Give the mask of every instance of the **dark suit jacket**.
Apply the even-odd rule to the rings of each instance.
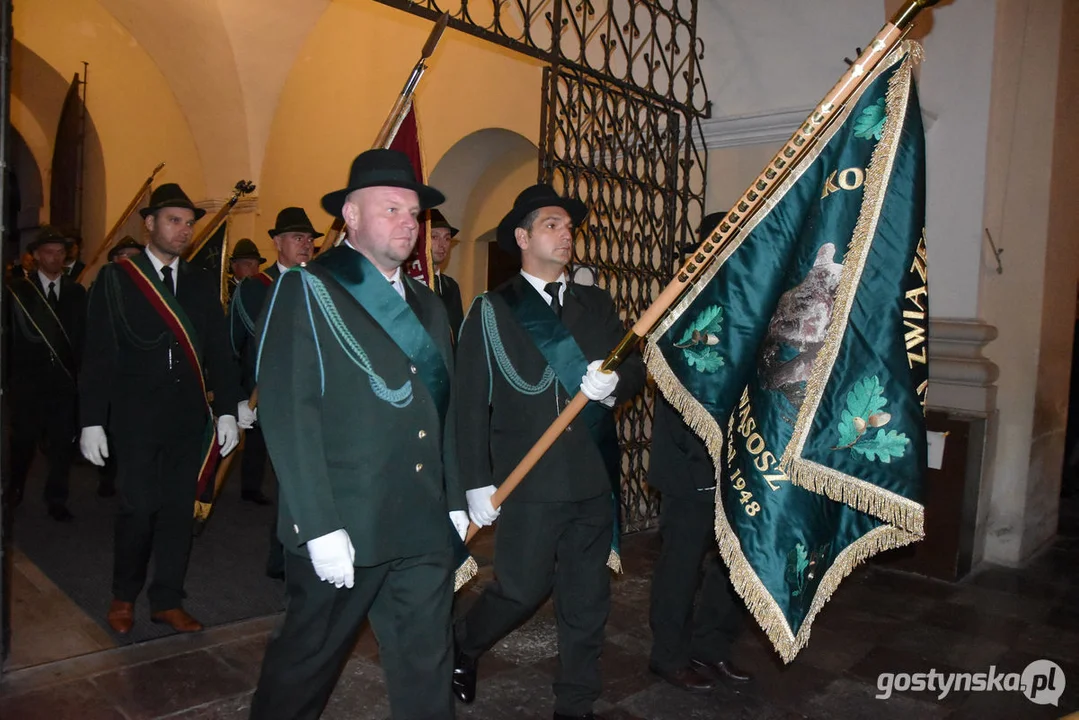
[[[463,481],[468,489],[501,484],[569,400],[557,380],[543,393],[528,396],[515,390],[492,359],[490,371],[478,300],[472,307],[462,329],[457,354],[458,443]],[[510,501],[552,502],[585,500],[611,492],[612,486],[600,451],[582,420],[575,420],[516,489]],[[625,328],[608,293],[599,288],[569,284],[564,294],[562,319],[588,361],[605,358],[624,336]],[[486,293],[493,306],[502,345],[516,372],[528,383],[537,384],[549,364],[497,292]],[[643,387],[646,372],[640,356],[635,352],[618,369],[620,380],[615,391],[618,405],[634,397]],[[601,428],[605,443],[618,443],[612,409]],[[520,274],[507,282],[516,285],[518,292],[536,292]]]
[[[444,303],[452,332],[455,343],[459,336],[464,317],[461,293],[458,283],[451,277],[441,273],[436,276],[435,290]]]
[[[657,391],[653,423],[648,484],[664,493],[684,499],[715,503],[716,477],[714,464],[703,441],[685,422],[679,412]]]
[[[179,428],[194,428],[197,433],[206,423],[206,403],[199,380],[172,331],[118,262],[103,266],[94,284],[88,302],[87,338],[80,376],[80,426],[108,425],[114,432],[135,433],[137,437],[156,437]],[[181,261],[177,277],[177,300],[193,326],[208,391],[214,394],[213,408],[215,415],[234,414],[241,395],[237,366],[230,356],[225,331],[225,320],[219,297],[218,279],[214,274]]]
[[[272,284],[268,286],[256,277],[243,279],[237,288],[229,304],[228,325],[232,351],[240,365],[241,385],[245,393],[250,396],[255,387],[255,361],[257,353],[256,325],[268,297],[272,292],[273,288]],[[275,262],[265,273],[275,281],[280,277],[280,271]]]
[[[84,269],[86,268],[86,264],[79,259],[69,268],[65,268],[65,273],[73,280],[77,279]]]
[[[17,304],[11,299],[8,303],[11,318],[10,369],[10,387],[13,394],[24,397],[60,393],[72,395],[76,392],[76,384],[56,359],[46,343]],[[86,290],[69,276],[61,274],[59,281],[59,301],[55,312],[66,335],[77,368],[84,344],[86,320]],[[34,316],[40,315],[51,319],[46,310],[47,304],[43,298],[47,289],[41,284],[39,274],[35,271],[28,277],[12,279],[10,288]]]
[[[450,548],[449,510],[466,508],[458,480],[452,419],[453,397],[444,427],[434,400],[409,358],[362,306],[325,268],[325,263],[355,261],[361,256],[348,246],[326,250],[304,268],[293,268],[276,281],[274,306],[261,320],[261,351],[258,360],[259,418],[280,487],[278,534],[287,551],[303,554],[305,542],[344,527],[348,532],[356,552],[355,565],[366,566]],[[443,306],[430,289],[410,279],[406,280],[408,302],[438,348],[452,378],[453,362],[448,323]],[[379,397],[381,385],[359,366],[356,352],[342,347],[341,328],[351,335],[386,388],[397,389],[411,382],[412,398],[398,407]],[[303,275],[322,281],[336,317],[305,289]]]

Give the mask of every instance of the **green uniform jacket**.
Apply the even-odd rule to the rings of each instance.
[[[269,286],[256,276],[242,280],[235,290],[229,304],[228,323],[231,346],[234,355],[240,364],[241,374],[241,384],[248,397],[255,389],[255,359],[257,354],[256,325],[266,301],[273,289],[272,282]],[[275,282],[280,275],[280,270],[275,262],[263,273]]]
[[[480,299],[473,303],[463,325],[457,350],[456,401],[462,479],[467,489],[501,484],[570,400],[557,381],[544,391],[533,395],[519,392],[499,368],[498,356],[503,353],[523,381],[538,385],[549,364],[497,290],[485,294],[495,312],[500,348],[494,347],[483,326]],[[509,502],[565,502],[589,499],[612,492],[612,482],[598,447],[585,424],[578,418],[555,442],[510,497]],[[562,320],[588,361],[604,359],[626,333],[610,295],[602,289],[570,283],[564,293]],[[615,396],[617,405],[628,401],[643,389],[646,373],[639,353],[633,352],[620,367]],[[618,440],[612,409],[600,429],[601,440],[617,453]],[[520,274],[506,283],[514,285],[517,292],[536,292]]]
[[[322,253],[316,261],[284,273],[276,283],[263,316],[257,370],[261,425],[280,486],[278,534],[287,551],[306,554],[305,542],[344,527],[353,541],[356,566],[376,565],[396,558],[417,556],[450,547],[452,529],[447,512],[467,507],[458,481],[453,422],[453,396],[444,426],[433,398],[408,357],[355,298],[322,265],[324,261],[360,262],[357,251],[341,246]],[[405,292],[411,307],[435,343],[452,378],[453,367],[449,325],[442,303],[427,287],[408,279]],[[395,405],[379,397],[375,387],[396,391],[411,383],[412,397]]]

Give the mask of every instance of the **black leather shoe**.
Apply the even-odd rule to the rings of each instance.
[[[676,688],[692,693],[706,693],[714,689],[716,683],[710,674],[706,674],[692,666],[688,665],[671,671],[661,670],[651,665],[649,670]]]
[[[264,506],[271,505],[274,503],[260,491],[256,491],[254,492],[242,493],[242,500]]]
[[[744,684],[752,681],[752,676],[747,672],[736,667],[729,661],[708,662],[697,660],[691,660],[691,667],[699,672],[729,684]]]
[[[69,522],[75,518],[66,507],[67,506],[58,504],[50,506],[48,511],[50,516],[57,522]]]
[[[455,656],[452,684],[453,692],[456,698],[467,705],[474,702],[477,678],[477,661],[471,659],[456,651]]]

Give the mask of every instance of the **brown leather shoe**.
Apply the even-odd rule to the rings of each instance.
[[[111,603],[107,616],[108,623],[114,632],[123,635],[127,634],[133,627],[134,603],[113,599]]]
[[[651,671],[670,684],[682,690],[692,693],[705,693],[714,689],[715,685],[712,679],[690,666],[686,666],[669,671],[650,666]]]
[[[175,631],[184,633],[193,632],[198,632],[203,630],[203,625],[181,608],[176,608],[157,612],[151,615],[152,622],[160,624],[166,624],[172,627]]]

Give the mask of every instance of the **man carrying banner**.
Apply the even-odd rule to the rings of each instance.
[[[34,256],[38,270],[10,281],[12,327],[10,352],[11,374],[9,385],[13,410],[12,414],[10,502],[13,508],[21,502],[25,484],[39,439],[44,435],[49,469],[43,496],[50,516],[57,521],[70,521],[72,516],[67,507],[70,468],[74,451],[73,441],[77,432],[77,371],[84,340],[86,301],[86,290],[64,271],[65,251],[72,241],[67,235],[50,226],[44,226],[27,248]]]
[[[321,713],[366,618],[377,636],[393,718],[453,718],[450,614],[455,556],[468,524],[464,495],[458,484],[453,421],[453,359],[449,325],[442,303],[427,287],[401,272],[417,241],[419,212],[445,200],[440,192],[417,181],[407,156],[394,150],[378,149],[362,153],[353,161],[347,187],[323,197],[323,209],[345,221],[347,241],[320,254],[316,260],[283,272],[267,302],[256,363],[261,423],[279,483],[279,536],[285,547],[287,610],[267,649],[250,714],[255,720],[317,718]]]
[[[598,664],[610,602],[608,563],[615,535],[620,456],[612,408],[632,398],[644,385],[644,368],[639,356],[632,355],[615,374],[600,371],[601,358],[620,341],[625,329],[608,294],[599,288],[569,285],[565,270],[573,255],[574,229],[588,214],[584,203],[561,197],[548,185],[539,184],[522,191],[496,231],[500,248],[521,256],[522,274],[474,301],[462,329],[458,353],[458,444],[472,521],[484,527],[503,514],[496,530],[495,579],[456,625],[455,695],[467,704],[475,698],[476,662],[485,651],[531,616],[554,590],[559,639],[560,671],[554,684],[556,718],[589,718],[602,689]],[[490,496],[579,389],[594,401],[556,442],[499,511],[491,507]]]
[[[230,303],[228,317],[231,348],[241,367],[241,384],[246,397],[250,398],[255,389],[255,360],[257,353],[256,322],[275,281],[289,268],[310,261],[313,255],[313,240],[324,235],[315,230],[304,210],[298,207],[287,207],[279,213],[274,227],[268,231],[277,251],[277,260],[271,267],[241,282]],[[256,416],[245,398],[239,405],[239,426],[246,429],[241,469],[241,498],[260,505],[272,504],[262,491],[267,451],[261,427],[255,425]],[[276,535],[276,522],[271,529],[271,545],[266,570],[270,577],[283,578],[283,549]]]
[[[441,267],[449,257],[451,245],[459,231],[451,225],[440,211],[432,209],[429,213],[431,244],[431,255],[434,274],[433,288],[445,305],[450,322],[453,338],[456,343],[464,317],[461,293],[458,283],[451,277],[442,272]]]
[[[179,258],[192,238],[192,228],[201,214],[177,184],[163,184],[152,193],[148,207],[141,210],[149,240],[145,253],[102,267],[88,301],[87,343],[80,379],[81,451],[86,458],[102,467],[112,451],[118,461],[119,508],[115,523],[113,597],[108,616],[109,625],[120,635],[131,631],[135,601],[144,584],[151,555],[156,569],[148,592],[153,622],[163,623],[182,633],[202,630],[201,624],[182,609],[196,495],[212,478],[217,458],[228,454],[238,442],[236,415],[240,392],[236,366],[229,356],[217,279],[212,273],[191,266]],[[106,421],[113,448],[106,438]]]

